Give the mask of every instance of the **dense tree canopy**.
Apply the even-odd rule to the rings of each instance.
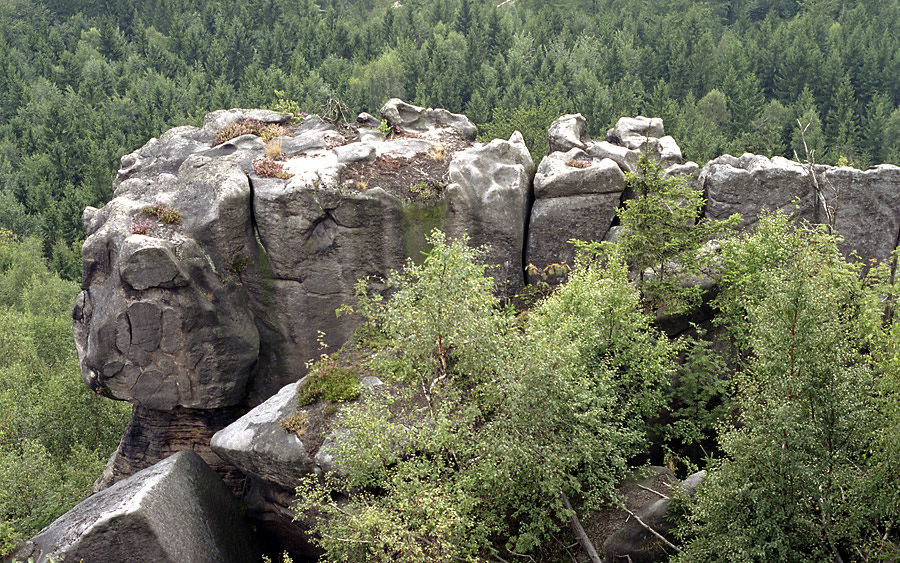
[[[10,0],[0,9],[0,225],[18,234],[42,237],[45,253],[64,276],[76,278],[81,209],[106,202],[118,158],[175,124],[195,123],[208,111],[225,107],[273,105],[277,89],[308,111],[316,111],[332,92],[344,99],[352,110],[376,112],[386,98],[399,95],[415,103],[465,112],[490,136],[518,125],[537,149],[547,123],[564,112],[583,112],[593,135],[601,135],[620,116],[642,113],[663,117],[689,158],[702,162],[721,153],[750,151],[791,156],[800,146],[796,120],[811,124],[807,136],[819,162],[851,162],[859,165],[900,160],[900,2],[872,0],[862,2],[678,1],[570,0],[550,3],[522,0],[498,6],[482,0],[389,2],[385,0],[255,0],[241,3],[189,0],[130,2]]]

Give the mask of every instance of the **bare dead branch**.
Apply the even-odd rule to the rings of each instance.
[[[669,547],[675,550],[677,552],[681,554],[682,550],[672,543],[661,534],[644,522],[633,512],[627,508],[624,510],[632,517],[643,527]]]
[[[661,498],[669,500],[671,498],[670,497],[664,494],[649,487],[643,486],[645,485],[638,484],[638,487],[642,489],[655,494],[661,497]]]
[[[577,539],[593,563],[603,563],[592,543],[588,537],[575,512],[566,494],[560,490],[560,497],[565,508],[571,513],[570,522]]]

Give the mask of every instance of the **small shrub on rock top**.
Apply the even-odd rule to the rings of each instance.
[[[288,179],[294,175],[284,171],[284,163],[267,157],[260,157],[253,161],[253,170],[259,177],[273,177],[281,179]]]
[[[138,222],[133,223],[131,229],[131,233],[134,234],[146,235],[152,230],[152,224],[149,220],[145,220]]]
[[[279,420],[279,422],[285,432],[294,433],[299,437],[305,436],[306,432],[306,426],[308,419],[308,414],[299,411]]]
[[[259,135],[264,142],[268,142],[278,137],[285,136],[287,135],[287,131],[279,124],[268,124],[259,131]]]
[[[592,161],[581,160],[574,158],[573,159],[569,159],[566,163],[567,166],[582,169],[592,166]]]
[[[218,145],[243,135],[250,134],[261,137],[266,142],[278,137],[287,135],[287,132],[281,125],[274,123],[267,124],[255,119],[245,119],[230,123],[219,129],[216,135],[216,145]]]
[[[157,218],[161,222],[167,224],[180,224],[182,220],[182,214],[175,209],[164,204],[157,204],[155,205],[144,208],[143,213]]]
[[[255,119],[246,119],[230,123],[219,129],[216,135],[216,145],[221,144],[231,139],[248,134],[258,135],[265,124]]]
[[[282,149],[282,145],[281,141],[277,139],[274,139],[267,142],[265,146],[265,157],[274,160],[282,160],[285,156],[285,155]]]
[[[429,157],[433,160],[437,162],[442,162],[446,160],[447,156],[447,151],[445,146],[441,144],[438,144],[431,147],[428,152]]]

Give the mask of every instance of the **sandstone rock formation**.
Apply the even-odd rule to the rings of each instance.
[[[601,240],[606,239],[616,217],[616,210],[627,196],[624,173],[635,172],[642,151],[650,151],[665,168],[678,167],[678,173],[690,175],[697,170],[696,163],[683,164],[681,152],[673,138],[665,135],[662,120],[657,118],[621,118],[608,133],[605,141],[591,141],[582,114],[563,115],[550,125],[549,136],[551,153],[541,161],[534,179],[535,201],[531,211],[525,260],[529,267],[528,282],[533,283],[543,280],[554,284],[565,278],[563,265],[572,267],[576,249],[567,242],[571,239]]]
[[[871,259],[881,262],[886,261],[900,240],[900,167],[883,164],[863,171],[847,167],[815,166],[815,180],[807,166],[777,156],[770,159],[759,155],[745,154],[740,157],[725,155],[709,162],[700,173],[699,181],[708,196],[706,215],[714,219],[724,218],[733,213],[742,214],[742,228],[752,228],[763,211],[783,210],[791,216],[813,223],[829,223],[826,207],[834,211],[834,228],[844,239],[838,245],[847,257],[854,254],[866,264]]]
[[[62,516],[28,542],[13,556],[13,560],[40,563],[60,560],[98,563],[143,562],[151,563],[171,562],[248,563],[258,561],[260,556],[253,548],[249,527],[239,515],[235,505],[236,499],[217,475],[194,452],[180,452],[87,499]]]
[[[510,293],[523,284],[522,252],[534,164],[520,134],[486,144],[472,143],[476,130],[466,117],[391,100],[381,111],[394,128],[387,139],[376,128],[335,125],[314,115],[288,126],[289,115],[261,110],[226,110],[209,114],[202,128],[177,127],[123,158],[112,201],[101,209],[88,208],[84,213],[83,288],[73,311],[77,347],[85,383],[99,393],[135,404],[134,418],[98,489],[147,466],[178,449],[195,449],[227,479],[230,471],[206,446],[210,436],[252,406],[304,375],[306,362],[320,354],[322,345],[340,346],[355,328],[353,318],[336,318],[334,310],[353,299],[356,280],[369,277],[372,289],[382,288],[390,271],[401,267],[408,258],[421,259],[427,233],[438,227],[454,237],[468,234],[473,245],[487,244],[499,292]],[[268,148],[258,135],[246,134],[216,144],[219,130],[247,119],[285,126]],[[254,171],[266,151],[277,152],[278,146],[284,154],[277,177]]]
[[[837,210],[836,230],[845,236],[843,250],[884,261],[900,240],[900,167],[882,166],[865,171],[816,166],[817,193],[807,168],[782,158],[721,156],[700,170],[694,162],[682,163],[681,151],[657,118],[622,118],[603,141],[591,140],[581,114],[561,116],[549,129],[551,151],[536,169],[520,133],[485,144],[474,142],[475,128],[466,117],[392,100],[381,110],[393,130],[385,137],[373,116],[362,115],[354,127],[334,124],[313,115],[292,126],[287,115],[259,110],[229,110],[210,113],[202,127],[176,127],[122,159],[113,200],[101,209],[85,209],[83,288],[73,310],[76,343],[85,383],[100,394],[134,403],[133,420],[97,486],[98,491],[180,450],[194,450],[236,490],[242,489],[249,514],[261,528],[298,553],[310,550],[288,510],[298,477],[330,468],[328,443],[341,435],[301,438],[282,429],[281,421],[296,413],[297,382],[306,374],[306,362],[344,343],[356,327],[352,318],[335,316],[335,309],[353,301],[356,280],[366,278],[369,290],[384,291],[386,275],[426,251],[426,235],[434,228],[490,246],[487,255],[499,294],[512,295],[525,281],[525,264],[534,264],[529,281],[541,280],[544,267],[574,260],[569,239],[610,240],[616,236],[616,209],[629,197],[624,174],[636,171],[641,151],[650,151],[664,165],[666,175],[683,175],[708,197],[706,216],[717,220],[739,211],[750,229],[764,209],[785,209],[814,223],[827,220],[823,203]],[[247,134],[216,144],[218,130],[247,118],[285,128],[267,147],[258,135]],[[284,154],[279,175],[265,175],[253,165],[279,145]],[[560,281],[556,271],[546,281]]]

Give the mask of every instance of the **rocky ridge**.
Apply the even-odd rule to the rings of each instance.
[[[176,127],[123,159],[112,201],[101,209],[86,209],[83,288],[73,311],[76,343],[86,384],[99,393],[135,404],[133,421],[96,488],[102,489],[183,449],[193,449],[243,495],[259,527],[283,540],[297,535],[288,507],[297,476],[328,467],[327,448],[312,447],[282,429],[280,421],[296,411],[296,394],[309,360],[345,341],[356,327],[352,318],[335,316],[334,309],[353,300],[355,280],[367,278],[370,289],[382,290],[389,271],[421,256],[427,232],[438,227],[454,237],[468,234],[472,245],[489,244],[488,260],[500,294],[510,295],[526,281],[525,265],[532,264],[530,280],[550,265],[572,261],[571,237],[597,241],[614,236],[617,208],[631,196],[625,188],[625,173],[634,172],[641,151],[651,151],[671,175],[683,175],[708,198],[706,216],[716,219],[741,211],[748,229],[764,209],[787,209],[799,217],[822,223],[837,209],[835,227],[845,237],[842,248],[865,259],[886,260],[900,237],[900,168],[885,165],[864,171],[820,166],[811,169],[784,159],[751,155],[719,157],[702,168],[682,161],[681,151],[657,118],[622,118],[603,140],[591,140],[580,114],[562,116],[549,127],[551,153],[535,168],[521,135],[484,144],[475,141],[475,127],[463,115],[413,106],[395,98],[381,110],[392,131],[385,137],[371,116],[361,115],[358,127],[339,126],[312,115],[292,126],[288,115],[260,110],[224,110],[208,115],[202,128]],[[284,127],[269,145],[250,133],[216,144],[217,131],[246,119]],[[253,170],[274,144],[280,144],[282,177],[264,177]]]

